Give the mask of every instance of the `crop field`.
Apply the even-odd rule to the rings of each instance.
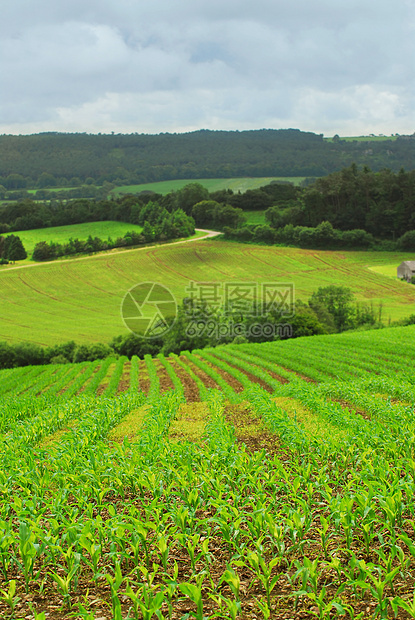
[[[1,425],[0,512],[0,613],[2,618],[113,620],[135,620],[197,618],[251,619],[414,618],[415,546],[414,534],[415,492],[415,384],[412,371],[415,327],[300,339],[260,345],[232,345],[169,357],[121,358],[74,365],[23,368],[0,371]]]
[[[163,181],[143,184],[139,185],[119,186],[111,192],[116,196],[128,193],[138,193],[142,191],[152,191],[164,195],[172,191],[176,191],[191,183],[198,183],[204,186],[209,192],[213,192],[225,189],[230,189],[237,193],[239,191],[244,192],[250,189],[256,189],[262,186],[269,184],[273,181],[287,181],[296,185],[300,185],[306,177],[243,177],[239,178],[233,178],[225,179],[221,178],[209,179],[186,179]]]
[[[42,241],[58,243],[62,244],[66,243],[71,239],[86,240],[90,235],[105,240],[110,237],[114,240],[119,237],[122,237],[126,232],[131,231],[142,232],[142,227],[137,225],[114,221],[102,221],[98,222],[92,222],[63,226],[21,231],[15,233],[20,237],[27,252],[29,257],[32,255],[35,245]]]
[[[396,319],[415,313],[415,287],[370,269],[415,258],[409,254],[380,252],[338,252],[251,245],[212,240],[202,240],[98,255],[75,260],[64,260],[42,265],[12,266],[0,270],[0,341],[16,342],[25,341],[48,345],[71,340],[78,342],[109,342],[112,338],[125,332],[120,311],[122,299],[130,288],[144,281],[162,282],[169,288],[180,303],[190,282],[288,282],[294,282],[296,299],[306,300],[318,287],[333,284],[350,287],[360,302],[383,303],[383,320]]]

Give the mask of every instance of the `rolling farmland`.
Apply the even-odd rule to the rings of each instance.
[[[333,284],[350,287],[359,302],[383,303],[383,320],[403,318],[415,312],[415,288],[379,271],[383,265],[397,265],[414,257],[406,253],[368,252],[339,252],[250,245],[211,240],[198,241],[103,254],[76,260],[57,261],[47,264],[24,266],[9,266],[0,270],[0,341],[16,342],[27,341],[45,345],[74,340],[79,343],[88,342],[107,342],[125,331],[120,312],[121,300],[130,288],[143,281],[163,282],[179,301],[186,295],[186,288],[191,280],[199,282],[294,282],[296,299],[306,300],[318,287]]]
[[[115,240],[118,237],[122,237],[127,232],[132,231],[141,232],[143,227],[123,222],[107,221],[102,222],[90,222],[79,224],[38,229],[22,231],[17,232],[30,258],[36,244],[42,241],[51,242],[62,244],[69,242],[70,239],[86,240],[89,236],[96,237],[106,240],[109,236]]]
[[[0,475],[2,536],[0,546],[0,613],[6,618],[114,620],[193,617],[211,619],[391,618],[411,618],[415,575],[414,520],[415,388],[411,368],[415,353],[415,326],[317,337],[256,345],[231,345],[168,357],[121,358],[74,365],[31,367],[0,371],[2,461]]]

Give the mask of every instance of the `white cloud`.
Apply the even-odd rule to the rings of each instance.
[[[2,75],[2,96],[0,102],[0,131],[13,133],[51,130],[151,132],[212,128],[297,127],[301,129],[328,133],[363,132],[367,123],[373,133],[412,132],[414,101],[414,2],[410,0],[401,3],[367,0],[259,0],[255,3],[250,0],[181,0],[174,3],[169,0],[118,0],[63,1],[41,0],[35,5],[27,0],[17,0],[4,8],[0,25],[0,71]]]

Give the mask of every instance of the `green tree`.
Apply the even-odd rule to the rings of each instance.
[[[308,302],[312,310],[314,305],[318,306],[320,305],[326,308],[329,313],[333,316],[334,321],[337,331],[341,332],[354,326],[353,325],[354,308],[353,303],[354,296],[350,289],[342,286],[331,285],[327,287],[320,287],[312,296]]]
[[[154,239],[154,231],[149,221],[146,221],[144,224],[142,233],[147,243],[151,243]]]
[[[53,258],[53,252],[51,246],[47,242],[43,241],[36,244],[32,255],[32,259],[36,261],[43,261],[48,260]]]
[[[10,261],[13,262],[20,260],[23,260],[27,258],[27,253],[19,236],[10,235],[6,237],[4,250],[5,258]]]
[[[199,183],[190,183],[178,191],[176,193],[174,197],[174,206],[176,209],[181,208],[187,215],[191,214],[194,205],[204,200],[208,200],[209,196],[208,190]]]

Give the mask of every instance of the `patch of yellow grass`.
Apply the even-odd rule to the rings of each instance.
[[[208,415],[208,409],[205,403],[199,402],[190,403],[182,404],[178,410],[177,417],[170,426],[169,435],[169,440],[174,443],[185,441],[199,442],[203,438],[205,426]]]
[[[149,408],[145,405],[132,411],[116,426],[111,430],[108,436],[108,439],[114,441],[121,441],[127,436],[130,440],[139,436],[144,418]]]
[[[347,433],[306,409],[300,402],[293,398],[289,397],[277,397],[274,400],[278,406],[286,412],[289,417],[301,423],[307,433],[312,437],[316,439],[332,440],[337,441],[345,437]]]
[[[77,425],[78,421],[77,419],[73,419],[62,429],[57,430],[52,434],[42,439],[39,443],[39,447],[46,449],[51,449],[57,445],[58,445],[61,439],[66,433]]]

